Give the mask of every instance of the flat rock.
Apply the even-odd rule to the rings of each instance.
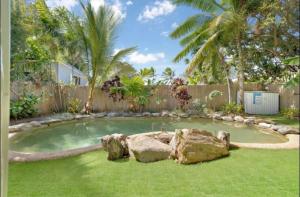
[[[244,123],[248,125],[252,125],[255,124],[255,119],[251,119],[248,118],[244,119]]]
[[[290,134],[299,134],[299,129],[294,128],[287,126],[282,126],[278,128],[277,132],[283,135]]]
[[[75,119],[79,119],[90,118],[90,115],[86,114],[76,114],[75,117]]]
[[[150,117],[151,115],[151,113],[149,112],[144,112],[141,114],[145,117]]]
[[[168,159],[170,155],[171,151],[171,146],[163,143],[158,140],[152,138],[147,136],[139,136],[132,138],[129,140],[127,140],[129,148],[129,149],[132,153],[137,161],[143,162],[145,163]]]
[[[214,136],[210,133],[206,131],[202,131],[197,129],[180,129],[182,130],[177,129],[175,133],[175,138],[170,141],[170,146],[173,147],[172,154],[178,163],[185,164],[190,164],[217,159],[217,158],[229,155],[229,152],[227,148],[225,143],[221,140]]]
[[[32,121],[30,122],[31,126],[36,127],[40,127],[42,124],[38,121]]]
[[[107,117],[118,117],[122,115],[121,113],[115,112],[111,112],[107,114]]]
[[[102,112],[100,113],[96,113],[92,115],[96,118],[101,118],[106,116],[108,114],[106,112]]]
[[[178,114],[175,112],[171,112],[170,114],[169,112],[169,117],[173,117],[174,118],[178,117]]]
[[[264,123],[266,122],[262,122],[258,124],[259,127],[264,129],[271,128],[272,124]]]
[[[159,117],[160,115],[160,113],[151,113],[151,116],[154,117]]]
[[[222,115],[218,113],[215,113],[211,115],[211,118],[218,120],[222,120]]]
[[[226,121],[230,121],[231,122],[235,120],[230,116],[222,116],[222,120]]]
[[[185,113],[180,113],[177,115],[181,118],[188,118],[189,116],[189,114]]]
[[[131,113],[123,112],[121,114],[122,117],[131,117],[135,115],[136,114]]]
[[[236,122],[244,122],[244,118],[241,116],[235,116],[234,119]]]
[[[168,117],[169,116],[169,112],[167,111],[162,111],[161,114],[162,117]]]
[[[282,127],[284,126],[282,125],[272,125],[271,128],[272,130],[277,131]]]

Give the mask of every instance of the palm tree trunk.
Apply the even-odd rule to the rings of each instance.
[[[227,77],[227,82],[228,96],[228,103],[230,104],[232,100],[231,91],[231,80],[227,74],[226,79]]]
[[[237,38],[237,44],[239,60],[238,67],[238,82],[239,88],[238,95],[238,99],[237,103],[242,105],[244,102],[244,60],[242,48],[241,44],[241,40],[240,31]]]
[[[88,91],[88,98],[83,110],[83,112],[87,114],[91,113],[92,109],[93,99],[95,86],[96,80],[97,79],[93,76],[91,80],[91,83],[89,84]]]

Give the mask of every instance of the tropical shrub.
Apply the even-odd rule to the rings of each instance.
[[[150,100],[149,99],[150,95],[151,97],[151,88],[146,86],[145,87],[144,81],[141,76],[135,76],[130,78],[128,77],[123,77],[121,80],[122,84],[124,85],[122,91],[124,92],[125,96],[129,103],[129,109],[132,111],[142,111],[146,104],[148,104]]]
[[[289,119],[294,119],[296,117],[300,117],[300,113],[299,109],[294,107],[293,105],[292,107],[281,110],[283,111],[281,112],[283,116]]]
[[[113,79],[105,81],[102,86],[101,89],[103,91],[108,94],[109,97],[113,99],[114,102],[118,101],[118,102],[124,99],[125,92],[124,91],[123,85],[120,81],[120,77],[119,76],[115,76]]]
[[[223,111],[226,114],[243,114],[244,110],[243,105],[237,104],[233,102],[234,103],[229,103],[225,105],[224,104]]]
[[[191,110],[196,112],[197,114],[201,114],[206,112],[207,108],[207,103],[202,101],[201,100],[197,98],[198,99],[196,99],[192,101],[192,105]]]
[[[173,80],[170,87],[171,91],[171,95],[176,99],[179,105],[180,109],[184,111],[185,110],[185,106],[189,103],[190,99],[192,99],[192,96],[188,94],[187,86],[186,82],[183,79],[177,78]]]
[[[18,99],[14,101],[11,101],[10,106],[10,116],[15,119],[32,117],[33,116],[37,113],[37,108],[36,110],[35,105],[39,103],[40,99],[41,98],[37,96],[30,93],[29,94],[25,94]]]
[[[114,102],[118,102],[122,100],[127,100],[129,104],[129,109],[132,111],[139,111],[143,110],[144,106],[149,103],[149,98],[151,95],[151,88],[146,86],[145,86],[143,78],[141,76],[127,77],[125,76],[120,79],[117,75],[116,77],[115,77],[111,80],[105,81],[101,89],[108,94],[109,97],[112,98]]]
[[[70,98],[68,102],[68,112],[71,113],[79,113],[81,105],[81,103],[80,99],[76,98]]]
[[[223,93],[222,92],[217,90],[214,90],[210,92],[208,96],[209,100],[213,101],[214,99],[223,95]],[[215,102],[213,102],[211,103],[213,110],[214,112],[216,109],[216,107]]]

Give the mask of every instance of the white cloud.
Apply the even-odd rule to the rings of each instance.
[[[171,13],[176,9],[176,6],[172,4],[169,0],[165,0],[161,1],[155,1],[154,5],[152,6],[148,6],[148,5],[144,8],[143,13],[141,13],[138,17],[138,21],[146,21],[154,19],[157,17],[170,14]]]
[[[113,55],[114,55],[118,53],[121,49],[120,48],[116,48],[115,50],[114,48]]]
[[[169,33],[170,32],[164,31],[163,32],[162,31],[160,35],[167,37],[168,37]]]
[[[126,2],[126,6],[127,5],[130,6],[128,5],[133,5],[133,2],[129,0],[129,1]]]
[[[119,0],[115,0],[115,2],[111,5],[111,9],[113,10],[117,17],[122,18],[120,19],[124,19],[125,18],[127,14],[126,13],[125,8],[123,8],[122,4]]]
[[[134,52],[128,56],[128,60],[130,63],[137,64],[144,64],[152,62],[157,62],[155,61],[161,60],[165,58],[165,54],[161,52],[162,53],[151,53],[145,54],[137,52]]]
[[[96,10],[99,10],[97,9],[101,6],[104,6],[105,5],[105,1],[103,0],[91,0],[90,2],[92,7]]]
[[[50,8],[61,7],[65,7],[69,10],[70,10],[79,3],[78,2],[77,0],[66,0],[68,1],[64,0],[46,0],[47,7],[48,5]]]
[[[172,28],[173,29],[174,29],[178,27],[179,26],[175,21],[174,24],[173,22],[171,26]]]
[[[124,19],[125,18],[127,14],[125,8],[120,1],[121,0],[115,0],[109,4],[106,4],[105,0],[92,0],[90,1],[93,8],[97,11],[100,6],[104,6],[105,5],[109,6],[114,12],[116,17],[118,17],[122,19]]]

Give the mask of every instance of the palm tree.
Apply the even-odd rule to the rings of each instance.
[[[144,81],[147,85],[153,85],[155,78],[155,74],[156,76],[155,72],[156,72],[154,68],[152,67],[148,68],[146,68],[140,69],[139,73],[138,73],[139,75]]]
[[[80,3],[83,9],[85,14],[85,18],[83,22],[77,21],[77,30],[86,51],[88,66],[90,68],[88,72],[89,78],[88,83],[89,87],[88,94],[88,98],[83,111],[88,114],[92,109],[92,105],[95,87],[97,82],[101,83],[105,80],[109,72],[119,63],[121,59],[135,50],[135,47],[125,49],[118,51],[115,55],[113,52],[113,47],[116,36],[116,29],[118,25],[120,20],[115,14],[113,10],[108,7],[104,6],[99,7],[98,11],[95,11],[89,2],[85,5],[80,0]]]
[[[166,68],[165,69],[162,74],[162,78],[163,78],[162,80],[163,84],[170,84],[173,79],[175,75],[174,69],[173,71],[170,67],[168,67]]]
[[[216,61],[214,60],[222,61],[223,58],[219,51],[220,47],[231,48],[236,53],[237,59],[237,65],[239,84],[239,103],[243,103],[244,81],[245,60],[244,56],[245,52],[245,47],[242,45],[245,38],[245,34],[249,27],[247,20],[250,14],[254,12],[252,8],[259,5],[259,0],[253,0],[246,1],[236,0],[223,0],[219,1],[213,0],[209,1],[205,0],[173,0],[175,4],[184,5],[188,5],[201,10],[202,14],[198,14],[190,17],[182,24],[171,33],[171,37],[175,39],[185,36],[181,39],[180,44],[185,48],[173,59],[176,63],[192,52],[195,48],[199,48],[193,57],[187,69],[188,72],[193,71],[197,66],[202,64],[206,61]]]

